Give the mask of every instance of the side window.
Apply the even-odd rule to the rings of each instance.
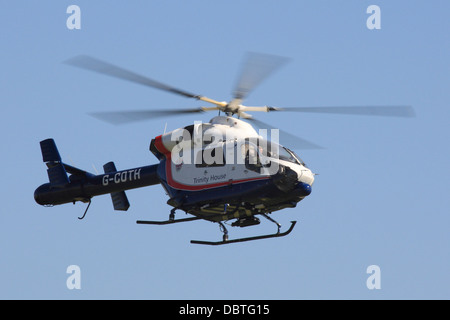
[[[245,167],[249,170],[260,173],[262,165],[260,160],[258,151],[256,146],[247,142],[246,143],[242,145],[242,155],[244,156],[245,162]]]
[[[218,147],[214,148],[209,148],[202,150],[199,151],[196,156],[195,163],[197,168],[210,167],[220,167],[225,165],[225,158],[224,154],[223,149],[222,147]]]

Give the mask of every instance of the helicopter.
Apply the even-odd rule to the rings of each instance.
[[[51,206],[69,203],[83,202],[88,204],[80,220],[85,217],[94,196],[110,194],[114,210],[127,211],[130,206],[125,191],[160,184],[169,198],[167,204],[172,207],[168,219],[161,221],[138,220],[136,224],[149,225],[164,225],[202,220],[217,223],[223,235],[220,241],[191,240],[191,244],[220,245],[286,236],[292,232],[296,222],[292,220],[288,230],[281,232],[281,225],[269,215],[287,208],[295,208],[298,203],[310,195],[316,175],[293,150],[279,143],[280,136],[293,138],[296,149],[317,149],[321,147],[313,143],[280,130],[253,117],[252,112],[305,112],[403,117],[414,117],[414,109],[410,106],[358,106],[281,108],[269,106],[246,106],[242,104],[244,100],[255,87],[287,62],[287,58],[262,53],[248,53],[230,101],[220,101],[179,89],[101,60],[88,56],[78,56],[66,61],[68,65],[201,101],[210,105],[188,109],[163,109],[91,113],[94,117],[113,124],[123,124],[169,116],[215,111],[219,114],[206,123],[198,122],[157,136],[151,140],[149,149],[160,163],[118,171],[113,161],[103,165],[104,174],[93,174],[63,162],[54,140],[50,138],[40,142],[43,161],[46,165],[49,181],[36,189],[34,195],[35,201],[42,206]],[[276,232],[244,238],[229,239],[227,225],[242,228],[261,224],[261,217],[276,225]],[[175,218],[176,211],[182,211],[190,216],[186,218]],[[251,123],[263,129],[257,132]],[[266,132],[270,128],[270,139]]]

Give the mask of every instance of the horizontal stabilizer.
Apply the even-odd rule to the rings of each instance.
[[[129,202],[126,195],[125,191],[122,191],[118,192],[112,192],[111,194],[114,210],[119,211],[127,211],[130,206]],[[107,162],[103,167],[105,174],[117,172],[116,166],[115,166],[114,162]]]
[[[129,202],[125,193],[125,191],[120,191],[122,192],[115,192],[111,193],[111,197],[112,199],[114,210],[119,211],[127,211],[130,206]]]
[[[117,172],[116,166],[115,166],[114,162],[111,161],[111,162],[106,163],[103,167],[105,173],[110,173]]]

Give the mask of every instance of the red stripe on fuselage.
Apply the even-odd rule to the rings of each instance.
[[[165,155],[169,154],[171,153],[167,150],[162,142],[162,135],[155,137],[155,146],[159,152]]]

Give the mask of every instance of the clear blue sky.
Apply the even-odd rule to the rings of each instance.
[[[2,173],[0,231],[0,298],[77,299],[387,299],[450,298],[449,134],[450,100],[450,3],[446,1],[243,1],[47,1],[3,1],[0,7],[0,49],[1,163]],[[92,172],[113,159],[120,170],[158,162],[148,149],[150,140],[163,132],[166,120],[149,121],[127,126],[111,126],[87,115],[91,112],[159,108],[189,108],[202,106],[196,101],[66,66],[61,62],[79,54],[91,55],[184,89],[222,101],[229,99],[244,55],[248,50],[290,57],[291,62],[253,91],[245,104],[278,106],[413,105],[418,117],[411,119],[305,114],[263,114],[259,118],[327,148],[298,152],[317,176],[312,194],[294,209],[287,209],[272,216],[287,227],[291,219],[299,222],[290,237],[219,247],[191,246],[189,239],[221,239],[218,225],[203,221],[162,227],[136,225],[135,220],[166,220],[170,209],[162,187],[156,186],[127,192],[131,205],[127,213],[113,212],[110,196],[95,197],[85,220],[79,221],[86,204],[67,205],[45,208],[34,203],[33,190],[48,179],[38,141],[54,137],[64,161]],[[372,264],[381,267],[381,290],[366,289],[366,268]],[[77,264],[81,270],[81,290],[66,289],[66,267]],[[198,121],[208,121],[214,114],[166,119],[168,131]],[[381,30],[368,30],[366,8],[373,3],[381,7]],[[72,3],[81,7],[81,30],[66,29],[67,9]],[[247,229],[229,228],[231,237],[274,231],[272,224]]]

